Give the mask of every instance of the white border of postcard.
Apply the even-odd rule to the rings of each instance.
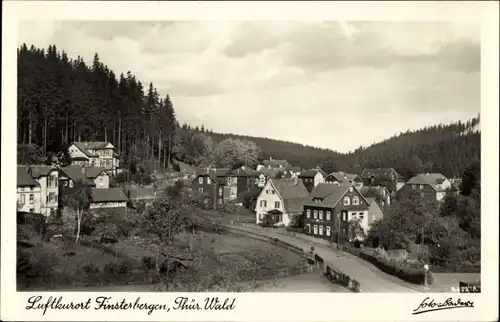
[[[315,2],[171,2],[129,2],[109,1],[69,2],[4,1],[3,5],[2,70],[2,165],[1,246],[1,320],[87,321],[91,320],[110,321],[178,321],[182,320],[203,321],[362,321],[412,321],[417,320],[492,321],[498,318],[498,109],[498,38],[498,2]],[[63,296],[64,302],[86,302],[89,298],[93,302],[97,296],[111,296],[115,302],[124,299],[133,303],[139,296],[141,302],[156,304],[170,303],[181,293],[96,293],[16,292],[15,278],[16,244],[15,214],[15,190],[16,130],[16,54],[18,21],[23,20],[116,20],[265,21],[342,20],[401,21],[410,20],[431,21],[456,19],[475,21],[482,25],[481,92],[482,164],[483,171],[482,184],[482,273],[481,294],[403,294],[293,293],[235,293],[226,295],[236,298],[234,311],[154,311],[151,315],[145,310],[96,310],[92,309],[48,310],[43,316],[40,310],[25,310],[30,296],[56,297]],[[432,298],[437,302],[451,298],[474,302],[474,308],[438,311],[432,314],[412,315],[412,311],[427,297]],[[201,301],[211,293],[191,293],[184,295]]]

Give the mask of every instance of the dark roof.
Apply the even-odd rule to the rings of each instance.
[[[277,174],[280,172],[285,172],[281,169],[275,168],[262,168],[259,172],[269,178],[276,178]]]
[[[361,179],[360,178],[357,174],[346,173],[345,175],[348,181],[352,182],[353,181],[357,178]]]
[[[302,170],[300,167],[296,166],[292,167],[291,166],[289,170],[295,172],[301,172]]]
[[[323,183],[319,183],[313,190],[309,196],[304,200],[304,205],[325,207],[330,208],[335,207],[340,200],[351,187],[356,190],[357,190],[352,184],[348,183],[339,184]],[[323,199],[318,201],[312,201],[315,199]],[[360,196],[366,200],[362,195]]]
[[[291,198],[285,199],[283,200],[284,206],[285,209],[287,213],[302,213],[303,211],[303,204],[304,200],[306,197],[302,198]]]
[[[340,182],[348,182],[348,180],[346,176],[346,173],[342,172],[333,172],[329,174],[325,177],[325,179],[329,177],[333,177],[335,179]]]
[[[54,170],[58,170],[55,168],[50,166],[38,165],[31,165],[30,167],[29,165],[29,170],[33,178],[38,178],[42,176],[48,176],[49,173]]]
[[[313,169],[310,169],[306,170],[299,174],[299,177],[302,178],[311,178],[315,177],[318,172],[320,172],[324,177],[326,174],[323,170],[316,168]]]
[[[101,202],[118,202],[127,201],[127,198],[123,191],[119,188],[112,188],[104,189],[96,188],[92,188],[92,202],[98,203]]]
[[[305,198],[308,194],[308,192],[301,180],[289,179],[270,179],[271,183],[275,188],[283,200],[288,199]]]
[[[373,176],[377,179],[384,178],[390,178],[392,172],[393,173],[394,173],[396,177],[396,180],[401,180],[404,178],[392,168],[378,168],[374,169],[366,168],[368,169],[364,169],[360,176],[361,178],[365,179],[370,177]]]
[[[70,167],[65,167],[60,169],[61,172],[68,177],[73,181],[76,182],[84,179],[84,174],[87,179],[94,179],[98,176],[103,172],[107,173],[105,168],[95,167],[86,167],[68,166]]]
[[[257,177],[259,176],[259,172],[253,169],[246,167],[242,168],[234,169],[232,170],[227,172],[228,177],[229,176],[244,177]]]
[[[17,186],[39,186],[39,183],[27,172],[25,167],[19,167],[18,165],[17,170]]]
[[[98,156],[94,154],[87,150],[95,150],[106,149],[107,145],[111,144],[109,143],[111,142],[93,141],[89,141],[87,142],[75,142],[71,143],[73,144],[79,148],[84,154],[90,157],[94,157]]]
[[[425,174],[419,174],[411,178],[407,183],[408,184],[428,185],[432,187],[434,190],[439,191],[444,191],[445,189],[440,186],[447,178],[443,175],[440,173],[427,173]]]

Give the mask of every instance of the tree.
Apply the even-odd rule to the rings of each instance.
[[[354,219],[349,220],[348,225],[348,237],[349,241],[353,241],[359,239],[364,239],[365,237],[365,232],[361,225],[361,220],[358,218]]]
[[[75,183],[73,193],[68,196],[68,202],[75,212],[76,216],[77,226],[77,232],[76,236],[75,243],[77,243],[80,237],[81,226],[84,214],[89,210],[92,199],[92,195],[91,186],[82,180]]]
[[[18,164],[29,165],[33,165],[42,164],[43,160],[43,153],[39,147],[35,145],[31,144],[32,145],[18,145],[17,150],[17,160]]]
[[[384,201],[384,205],[385,203],[383,196],[378,192],[376,188],[370,187],[369,186],[365,193],[363,193],[363,196],[367,198],[373,198],[378,202],[376,203],[382,204]]]
[[[260,148],[254,143],[250,141],[235,139],[227,139],[217,144],[215,151],[215,159],[218,166],[223,167],[234,169],[244,165],[249,166],[256,166],[258,162],[258,158],[260,153]]]

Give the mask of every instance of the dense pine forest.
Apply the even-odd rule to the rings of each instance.
[[[466,122],[432,126],[416,131],[409,131],[394,136],[382,142],[344,154],[330,150],[270,139],[218,133],[206,129],[179,124],[171,97],[166,92],[160,95],[152,83],[144,84],[129,71],[111,71],[95,54],[91,63],[86,63],[81,57],[71,58],[51,44],[46,50],[23,44],[18,50],[18,146],[36,147],[37,153],[45,157],[64,149],[73,141],[85,140],[108,141],[115,145],[123,160],[138,157],[144,160],[153,160],[161,167],[165,167],[173,158],[195,165],[215,164],[223,166],[254,165],[260,160],[272,157],[276,159],[287,159],[291,164],[305,168],[320,166],[326,171],[342,170],[360,173],[363,168],[392,167],[407,178],[418,172],[440,172],[449,177],[458,177],[466,166],[480,159],[480,132],[469,130],[479,126],[479,116]],[[229,155],[235,160],[227,161]]]

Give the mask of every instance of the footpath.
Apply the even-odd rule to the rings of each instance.
[[[314,252],[325,260],[329,262],[345,274],[358,281],[361,287],[360,292],[367,292],[412,293],[429,291],[429,289],[421,285],[413,285],[381,271],[369,263],[364,263],[361,259],[353,258],[356,256],[344,252],[335,250],[327,246],[302,239],[275,232],[271,230],[258,228],[251,228],[247,226],[229,226],[232,228],[272,238],[276,238],[284,242],[303,249],[306,252],[310,250],[311,246],[314,246]]]

